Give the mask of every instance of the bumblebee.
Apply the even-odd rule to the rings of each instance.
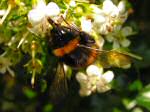
[[[92,50],[91,48],[96,49],[98,49],[98,47],[96,44],[94,39],[88,34],[82,31],[80,31],[72,27],[61,26],[60,24],[56,24],[51,18],[48,18],[49,23],[53,26],[53,28],[50,33],[51,35],[50,45],[52,49],[53,54],[60,59],[60,61],[73,68],[79,68],[87,66],[93,63],[96,59],[98,54],[96,50]],[[89,48],[91,49],[86,49]],[[87,47],[84,47],[85,46]]]
[[[54,73],[54,77],[50,90],[50,95],[53,100],[53,101],[57,101],[61,99],[62,97],[66,96],[67,91],[67,83],[66,76],[64,72],[63,63],[64,63],[74,69],[78,69],[84,67],[85,67],[93,63],[96,59],[98,55],[98,51],[92,49],[98,49],[98,47],[96,44],[95,40],[88,34],[73,27],[69,26],[62,26],[62,25],[55,22],[50,18],[48,18],[48,22],[52,25],[52,28],[50,32],[50,36],[48,38],[49,48],[53,55],[59,59],[59,61],[57,67],[55,75]]]

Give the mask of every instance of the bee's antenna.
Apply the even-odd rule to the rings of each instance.
[[[84,48],[94,50],[100,52],[110,52],[106,50],[102,50],[95,48],[90,47],[82,44],[78,44],[78,46]]]
[[[54,21],[55,20],[52,20],[49,16],[47,19],[50,24],[54,27],[58,26],[57,25]]]

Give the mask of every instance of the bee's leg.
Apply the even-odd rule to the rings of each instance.
[[[64,13],[65,14],[62,14],[58,17],[57,22],[59,24],[60,24],[66,19],[68,12],[69,8],[70,10],[70,6],[69,4],[67,8]],[[65,22],[66,22],[66,21],[65,20]]]
[[[64,21],[69,27],[70,28],[79,32],[82,31],[74,24],[69,24],[66,20],[66,19],[68,12],[69,8],[70,10],[70,5],[67,6],[69,7],[65,10],[64,14],[60,15],[58,19],[57,18],[57,23],[60,24]]]

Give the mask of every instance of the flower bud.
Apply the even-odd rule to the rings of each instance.
[[[37,9],[35,9],[31,10],[28,14],[28,19],[29,21],[33,26],[40,23],[44,17],[45,15],[43,12]]]
[[[46,16],[56,16],[60,13],[60,9],[56,3],[52,2],[50,2],[46,7],[45,12]]]

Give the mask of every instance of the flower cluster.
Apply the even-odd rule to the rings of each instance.
[[[113,43],[113,48],[126,47],[127,47],[130,45],[130,41],[125,37],[135,34],[135,32],[133,32],[132,28],[128,26],[126,27],[122,27],[128,16],[128,12],[126,9],[126,2],[124,1],[120,1],[117,6],[110,0],[105,0],[103,3],[101,8],[100,9],[99,5],[89,5],[90,7],[89,9],[93,12],[92,15],[92,19],[88,19],[87,17],[83,15],[83,16],[79,18],[81,25],[81,29],[86,32],[91,33],[93,33],[93,31],[99,34],[99,38],[102,35],[104,35],[105,39],[109,42]],[[47,21],[47,17],[51,17],[52,19],[56,19],[58,20],[60,13],[61,8],[59,8],[57,4],[53,2],[51,2],[46,5],[45,1],[41,0],[38,0],[38,2],[37,6],[28,13],[28,19],[31,24],[31,25],[28,29],[32,32],[36,34],[44,35],[45,37],[45,34],[49,28],[49,25]],[[70,5],[70,9],[72,7],[80,7],[73,1],[71,1],[69,5]],[[67,13],[65,13],[64,14],[65,18],[67,15]],[[66,11],[67,12],[68,12],[69,9],[65,9]],[[127,34],[125,33],[129,31],[129,33]]]
[[[49,27],[49,25],[47,21],[47,17],[49,17],[54,18],[58,16],[60,12],[60,9],[56,3],[52,2],[51,2],[46,5],[46,4],[43,0],[39,0],[37,6],[28,13],[28,19],[31,24],[32,25],[28,28],[32,33],[37,34],[45,34],[47,31]]]
[[[113,43],[113,48],[126,47],[128,47],[130,45],[130,41],[125,37],[127,37],[131,35],[135,34],[135,32],[133,32],[132,28],[128,26],[126,27],[122,27],[124,22],[125,22],[128,16],[128,11],[126,9],[126,2],[121,0],[117,6],[110,0],[105,0],[103,3],[102,8],[99,8],[99,7],[95,5],[91,5],[90,7],[93,11],[93,18],[94,20],[92,26],[93,30],[101,35],[104,35],[107,41]]]
[[[105,35],[117,28],[121,26],[119,25],[122,25],[127,18],[128,15],[126,11],[125,10],[125,3],[124,1],[120,1],[118,5],[119,6],[114,5],[111,0],[105,0],[103,3],[103,5],[101,9],[96,6],[91,6],[92,10],[93,8],[94,16],[94,27],[96,31],[97,29],[99,33]]]
[[[89,65],[91,66],[87,67],[86,72],[86,74],[82,73],[83,72],[79,72],[76,74],[76,78],[77,80],[80,84],[80,90],[79,92],[81,96],[87,96],[92,95],[90,94],[96,91],[100,93],[105,92],[111,89],[111,87],[109,83],[113,80],[114,76],[113,72],[112,71],[108,71],[104,73],[103,74],[103,69],[102,67],[98,67],[94,65]]]
[[[127,37],[135,34],[137,32],[133,32],[132,28],[128,26],[125,27],[121,28],[123,29],[116,29],[112,32],[109,33],[105,36],[107,41],[110,42],[114,43],[113,44],[113,48],[127,47],[131,44],[130,40],[125,37]]]

